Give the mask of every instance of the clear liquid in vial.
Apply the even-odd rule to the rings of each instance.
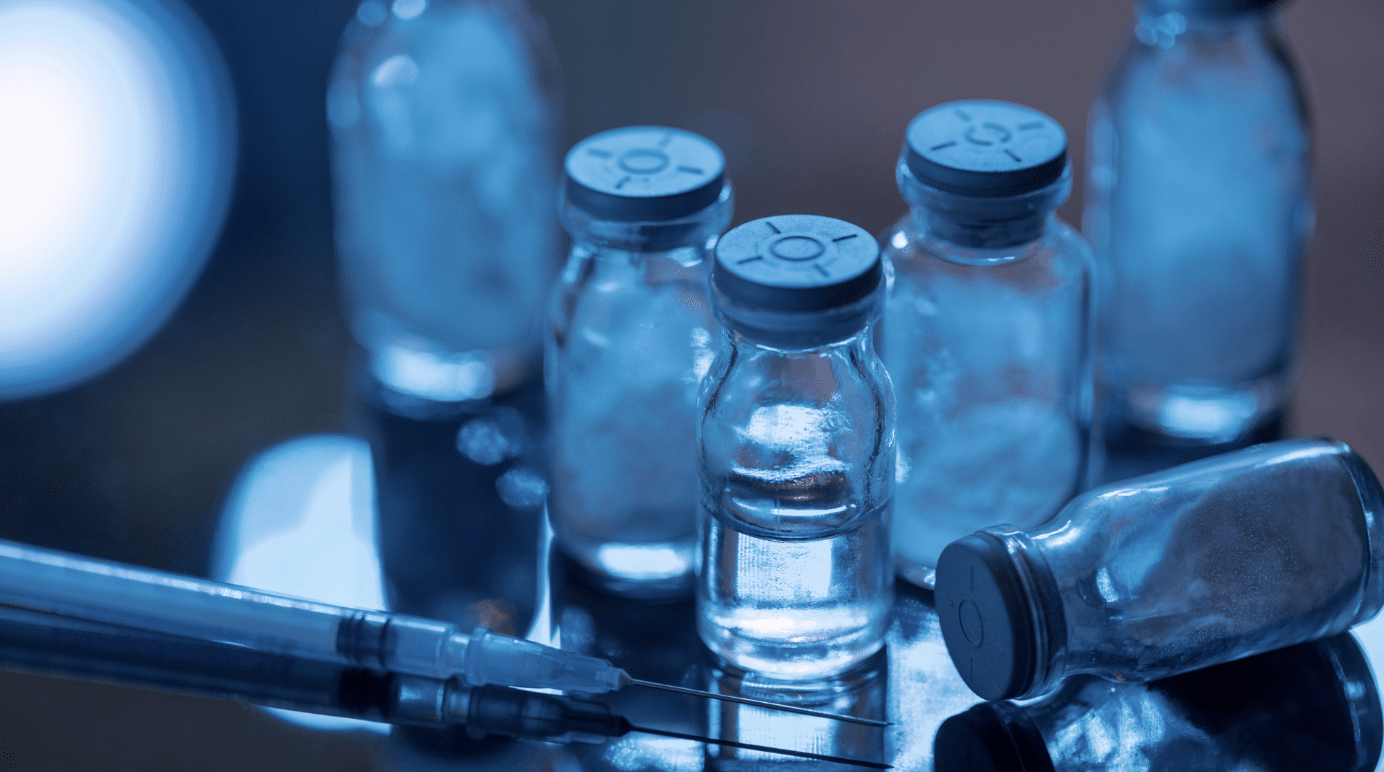
[[[843,473],[824,473],[775,482],[735,475],[718,502],[703,503],[708,527],[702,528],[699,633],[712,651],[735,666],[774,678],[792,679],[815,678],[843,672],[879,649],[892,600],[892,566],[888,547],[889,501],[864,510],[856,502],[832,503],[846,487]]]

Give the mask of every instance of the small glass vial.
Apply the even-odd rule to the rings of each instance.
[[[935,595],[944,641],[961,677],[984,699],[1020,699],[1044,693],[1066,675],[1085,673],[1123,681],[1148,681],[1339,633],[1376,615],[1384,601],[1384,535],[1378,530],[1384,507],[1379,481],[1359,456],[1338,440],[1324,438],[1280,441],[1224,454],[1087,492],[1074,500],[1047,526],[1028,532],[1002,527],[986,529],[948,545],[939,562]]]
[[[568,154],[560,214],[573,242],[569,261],[554,292],[548,315],[545,370],[553,445],[549,513],[557,544],[608,591],[631,596],[661,598],[691,595],[698,503],[696,421],[699,386],[713,359],[720,332],[706,299],[711,250],[731,218],[732,196],[720,149],[701,136],[678,129],[646,126],[607,130],[578,143]]]
[[[1111,464],[1113,473],[1138,474],[1158,468],[1157,457],[1140,465],[1138,455],[1156,457],[1161,447],[1234,446],[1251,438],[1275,439],[1296,376],[1301,266],[1314,219],[1311,198],[1310,137],[1302,86],[1280,34],[1275,0],[1141,0],[1132,37],[1090,114],[1088,177],[1083,226],[1101,264],[1099,369],[1107,415],[1104,425],[1112,456],[1132,455],[1128,463]]]
[[[918,115],[910,124],[895,176],[911,209],[885,237],[884,255],[889,271],[889,298],[879,332],[880,351],[898,395],[899,474],[893,537],[898,572],[913,583],[931,588],[938,556],[948,543],[978,529],[1004,521],[1025,528],[1045,523],[1076,493],[1088,486],[1091,464],[1093,306],[1092,256],[1083,239],[1053,214],[1071,190],[1066,135],[1060,125],[1043,113],[1012,103],[974,100],[942,104]]]
[[[702,387],[699,430],[702,509],[698,558],[697,629],[706,646],[731,665],[773,678],[804,679],[833,675],[862,661],[881,647],[893,594],[888,517],[894,478],[894,400],[890,381],[873,348],[872,331],[883,297],[883,270],[875,240],[859,227],[826,217],[785,215],[752,221],[729,232],[718,245],[711,286],[712,306],[727,329],[719,354]]]
[[[1147,684],[1121,684],[1089,676],[1068,679],[1054,694],[1020,706],[1006,702],[985,702],[945,721],[935,735],[935,772],[1008,772],[1012,770],[1061,770],[1065,772],[1103,772],[1107,770],[1194,770],[1198,772],[1298,772],[1315,769],[1343,772],[1374,772],[1384,737],[1379,693],[1367,656],[1349,632]]]

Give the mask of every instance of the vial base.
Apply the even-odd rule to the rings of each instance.
[[[651,542],[623,542],[585,538],[579,535],[558,532],[558,545],[583,571],[587,581],[603,591],[624,597],[652,600],[668,600],[686,598],[692,594],[693,578],[694,544],[692,538]]]
[[[731,665],[777,679],[794,680],[838,675],[863,661],[881,648],[892,601],[892,566],[887,552],[889,520],[884,516],[887,504],[848,523],[845,529],[823,538],[788,540],[765,538],[735,529],[726,518],[706,513],[709,525],[703,529],[703,569],[698,580],[698,634],[712,652]]]
[[[1165,437],[1175,442],[1202,444],[1230,444],[1248,436],[1264,425],[1284,407],[1291,387],[1291,378],[1285,374],[1275,374],[1244,383],[1228,385],[1137,381],[1108,384],[1107,389],[1109,404],[1106,427],[1116,433],[1124,426]]]

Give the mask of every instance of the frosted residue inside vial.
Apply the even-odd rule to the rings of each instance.
[[[900,517],[895,527],[895,549],[902,557],[933,566],[946,544],[998,521],[1039,524],[1062,506],[1073,491],[1082,451],[1079,436],[1068,417],[1039,402],[1017,399],[1010,401],[975,405],[946,421],[900,432],[901,458],[907,457],[909,467],[901,476],[895,497],[908,502],[909,511],[920,513],[914,517]]]
[[[667,272],[668,257],[654,254],[632,262],[597,258],[588,270],[594,277],[579,295],[563,336],[561,385],[554,410],[564,418],[554,428],[554,510],[560,514],[554,523],[565,549],[586,565],[611,576],[637,581],[673,579],[690,573],[695,539],[697,494],[696,404],[700,381],[710,363],[714,323],[706,307],[704,283],[696,268],[674,274],[683,278],[653,281],[650,275]]]
[[[556,172],[552,158],[556,115],[523,32],[505,15],[482,3],[433,3],[417,13],[398,15],[397,11],[368,33],[349,30],[329,94],[328,114],[335,140],[334,162],[338,244],[352,333],[373,354],[373,374],[396,390],[429,399],[450,401],[481,398],[512,383],[529,357],[548,282],[556,266]]]
[[[1011,265],[958,265],[924,253],[894,254],[898,271],[884,321],[882,347],[897,393],[899,462],[893,545],[904,577],[928,587],[938,558],[945,545],[979,529],[1005,522],[1025,529],[1045,522],[1078,490],[1085,470],[1087,435],[1073,396],[1084,378],[1081,301],[1082,282],[1063,275],[1063,266],[1051,258],[1057,251],[1040,246],[1019,249],[1023,259]]]

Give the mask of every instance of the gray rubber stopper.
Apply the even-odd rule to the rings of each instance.
[[[717,288],[729,299],[742,306],[772,311],[804,312],[823,311],[848,305],[866,298],[879,287],[884,277],[877,242],[868,232],[848,222],[824,216],[804,215],[781,215],[748,222],[728,232],[718,242],[713,278]]]
[[[986,700],[1012,699],[1022,695],[1032,686],[1037,669],[1034,621],[1016,569],[1002,543],[994,537],[981,533],[964,537],[948,545],[939,557],[935,581],[935,599],[941,631],[949,654],[960,675],[974,693]]]
[[[651,126],[637,126],[604,131],[581,141],[570,150],[565,160],[566,180],[565,195],[571,203],[598,217],[621,221],[657,221],[678,219],[692,214],[714,203],[720,195],[724,184],[725,163],[723,154],[715,144],[698,134],[674,128]]]
[[[1014,196],[1038,190],[1060,179],[1067,165],[1067,137],[1061,126],[1046,114],[1021,105],[1000,101],[970,100],[942,104],[921,113],[912,120],[906,132],[905,161],[913,175],[925,185],[953,194],[984,198]]]

